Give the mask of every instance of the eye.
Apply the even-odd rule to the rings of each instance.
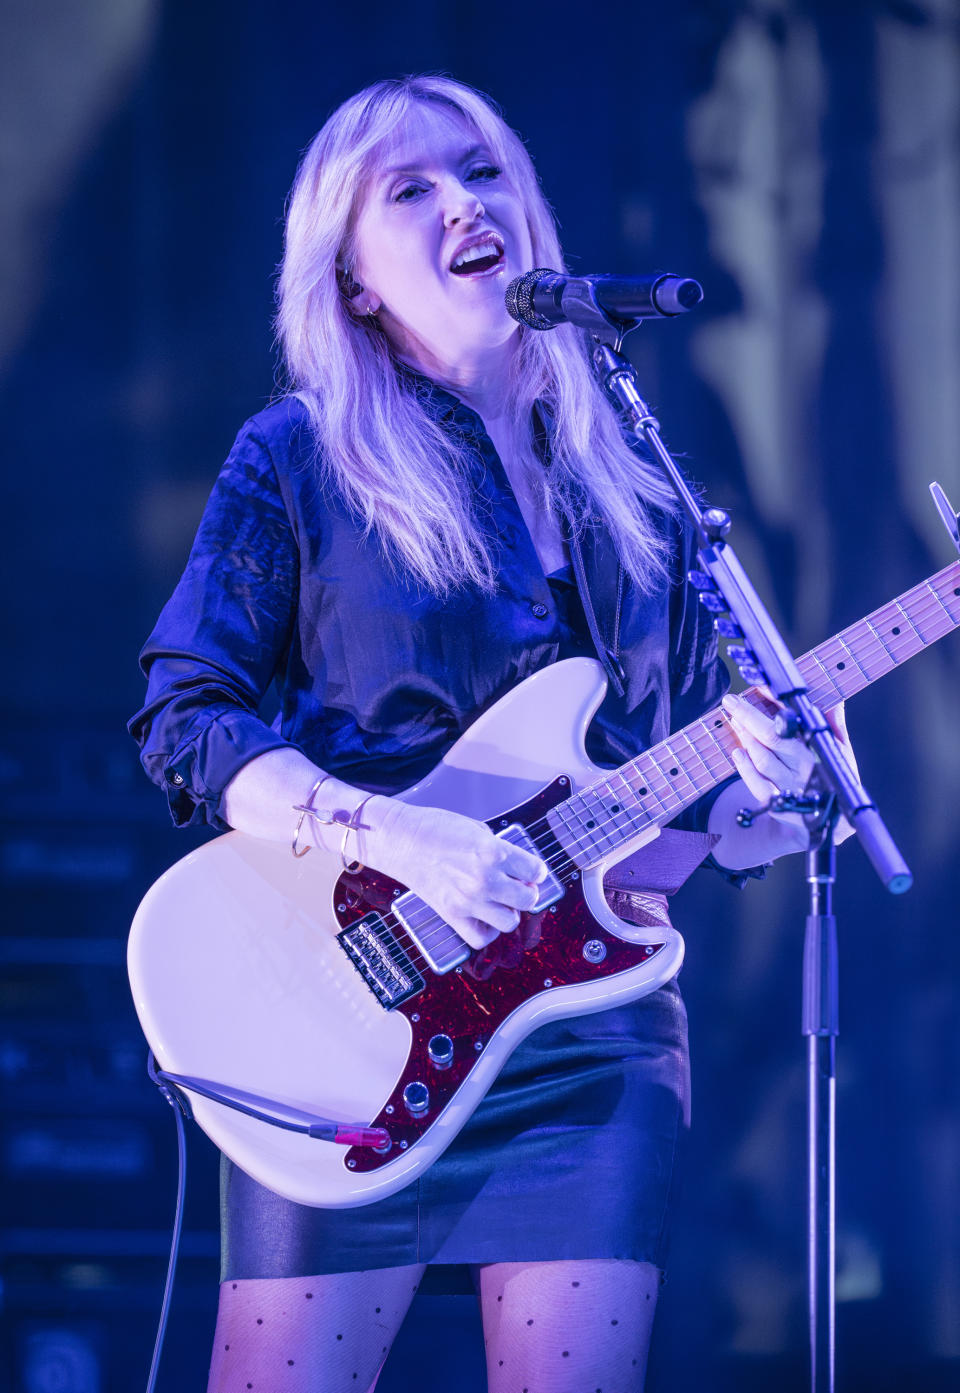
[[[491,164],[484,164],[476,167],[468,173],[467,178],[471,180],[478,180],[487,181],[495,179],[501,176],[503,170],[499,167]]]
[[[407,202],[412,200],[424,191],[422,187],[413,183],[402,186],[394,196],[394,201],[399,202]]]

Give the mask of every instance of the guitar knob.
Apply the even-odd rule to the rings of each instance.
[[[421,1116],[428,1111],[430,1099],[428,1087],[421,1081],[414,1081],[406,1085],[402,1094],[404,1105],[408,1112],[415,1117]]]
[[[454,1048],[453,1041],[447,1034],[440,1033],[431,1037],[428,1043],[427,1052],[431,1063],[438,1069],[447,1069],[453,1061]]]

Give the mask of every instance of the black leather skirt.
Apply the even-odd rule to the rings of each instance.
[[[304,1207],[275,1195],[224,1158],[221,1175],[222,1280],[302,1276],[426,1263],[457,1264],[599,1258],[632,1259],[664,1267],[678,1148],[690,1120],[686,1014],[678,986],[673,982],[629,1005],[544,1025],[518,1047],[473,1116],[442,1156],[417,1180],[394,1195],[361,1208],[332,1210]]]

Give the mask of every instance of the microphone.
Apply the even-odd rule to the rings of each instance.
[[[537,330],[547,330],[567,321],[589,329],[596,329],[602,323],[634,324],[644,319],[675,316],[693,308],[703,300],[703,289],[697,281],[670,273],[636,277],[601,275],[573,277],[545,268],[538,268],[516,278],[506,287],[505,300],[507,312],[522,325]]]

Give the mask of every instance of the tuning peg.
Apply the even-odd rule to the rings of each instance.
[[[744,645],[730,645],[727,650],[727,654],[737,666],[745,681],[754,684],[761,684],[766,682],[766,677],[758,662],[757,655],[748,647]]]
[[[727,607],[723,599],[719,594],[712,591],[702,590],[698,594],[698,598],[701,604],[710,612],[716,614],[725,614]]]
[[[716,631],[723,637],[736,639],[744,637],[742,629],[733,619],[718,617],[713,620]]]
[[[715,583],[710,575],[697,569],[693,569],[687,573],[687,579],[695,588],[701,591],[716,589]]]

